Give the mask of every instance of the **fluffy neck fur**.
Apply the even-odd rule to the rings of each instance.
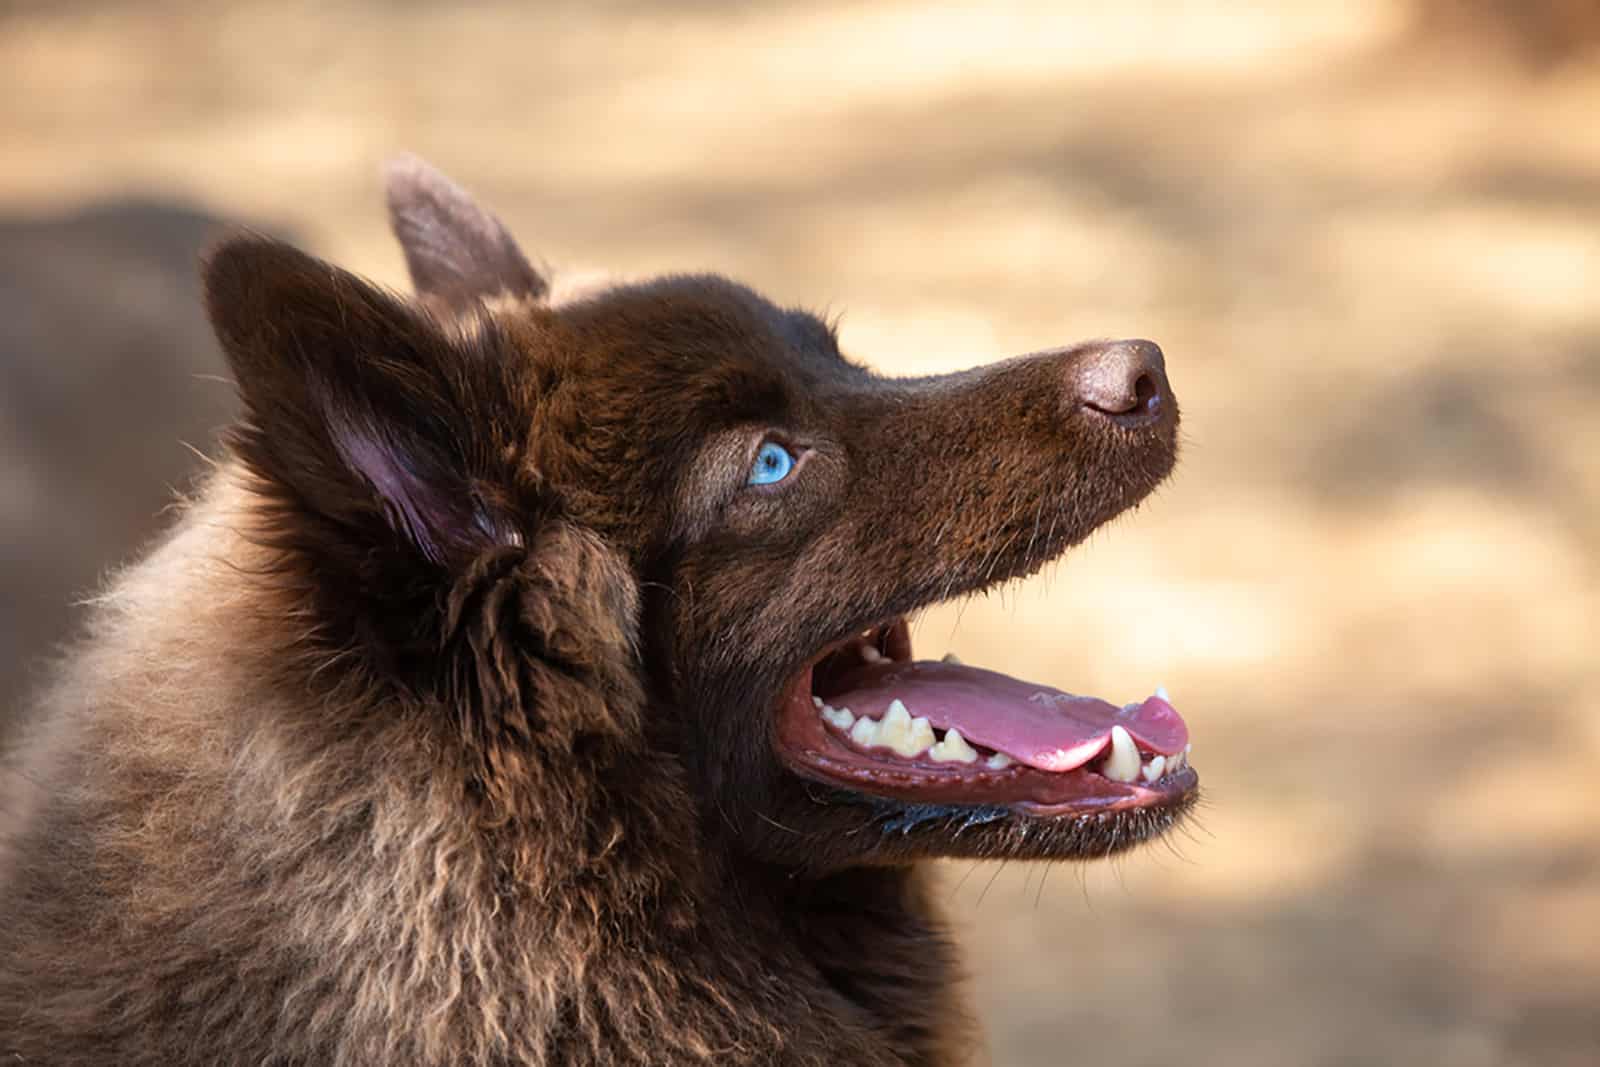
[[[487,780],[482,749],[432,701],[367,682],[362,671],[282,654],[302,644],[312,623],[305,606],[284,595],[278,562],[250,533],[260,502],[236,471],[224,467],[166,544],[115,584],[97,607],[92,638],[52,698],[47,730],[24,746],[33,818],[11,840],[0,967],[0,1052],[38,1063],[211,1063],[218,1048],[248,1063],[571,1064],[936,1064],[963,1061],[973,1026],[953,1000],[953,950],[933,915],[923,878],[905,867],[806,879],[744,860],[718,844],[671,753],[578,737],[559,747],[499,745]],[[646,696],[613,677],[560,678],[568,698],[593,700],[618,715],[650,715]],[[485,780],[521,783],[512,791],[485,788]]]

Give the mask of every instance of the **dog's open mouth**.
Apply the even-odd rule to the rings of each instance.
[[[1189,765],[1188,728],[1161,690],[1142,702],[1120,706],[1095,698],[1074,695],[953,660],[914,662],[906,619],[898,618],[829,646],[790,679],[778,706],[778,747],[789,765],[803,776],[872,795],[920,803],[1006,805],[1039,817],[1175,805],[1195,790],[1199,779]]]

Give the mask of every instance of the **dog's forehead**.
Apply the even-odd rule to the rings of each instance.
[[[684,377],[731,372],[769,373],[804,386],[861,373],[840,355],[832,328],[818,316],[800,309],[782,308],[748,287],[716,275],[673,275],[638,283],[614,286],[564,305],[556,312],[578,331],[592,353],[624,363],[624,368],[646,374],[661,372]]]

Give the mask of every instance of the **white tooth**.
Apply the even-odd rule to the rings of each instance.
[[[1165,686],[1158,686],[1154,695],[1164,701],[1170,703],[1171,699]]]
[[[1106,777],[1119,782],[1134,782],[1140,771],[1140,763],[1136,743],[1122,726],[1116,725],[1111,728],[1111,752],[1104,765],[1102,772]]]
[[[856,720],[850,731],[850,740],[861,747],[871,747],[877,743],[879,731],[879,725],[877,721],[864,716]]]
[[[1005,754],[996,752],[986,760],[986,765],[989,769],[996,770],[1002,770],[1009,766],[1012,762],[1011,758]]]
[[[859,646],[861,657],[866,663],[873,664],[884,662],[888,659],[877,648],[869,644],[863,644]]]
[[[942,662],[951,665],[962,665],[962,661],[952,652],[947,652],[942,658]]]
[[[826,706],[820,697],[814,696],[811,698],[813,705],[820,710]]]
[[[1166,768],[1166,759],[1162,756],[1157,754],[1143,769],[1142,774],[1146,783],[1152,783],[1161,777]]]
[[[944,738],[929,751],[930,758],[937,762],[958,762],[970,765],[978,760],[978,754],[965,740],[958,729],[952,727],[946,733]]]
[[[930,722],[926,717],[916,717],[911,720],[907,744],[896,751],[901,755],[910,758],[921,754],[934,746],[936,738]]]
[[[822,718],[829,723],[842,730],[851,731],[855,718],[848,708],[836,709],[826,705],[822,711]]]
[[[879,726],[876,743],[882,747],[887,747],[898,751],[910,743],[911,718],[905,706],[899,699],[894,699],[891,703]]]

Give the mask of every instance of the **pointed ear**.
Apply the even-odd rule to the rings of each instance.
[[[229,442],[245,464],[263,480],[275,502],[288,512],[286,537],[317,554],[317,563],[368,573],[377,559],[448,568],[496,543],[509,543],[517,536],[504,509],[491,503],[510,491],[515,440],[516,416],[499,336],[487,322],[472,338],[444,333],[430,317],[352,275],[279,242],[248,236],[227,241],[210,255],[202,269],[209,315],[237,380],[246,415]]]
[[[392,160],[385,168],[387,198],[392,228],[402,247],[415,290],[430,306],[455,315],[471,311],[477,303],[500,294],[536,301],[545,295],[548,285],[529,262],[498,218],[479,206],[466,191],[417,156],[405,155]]]

